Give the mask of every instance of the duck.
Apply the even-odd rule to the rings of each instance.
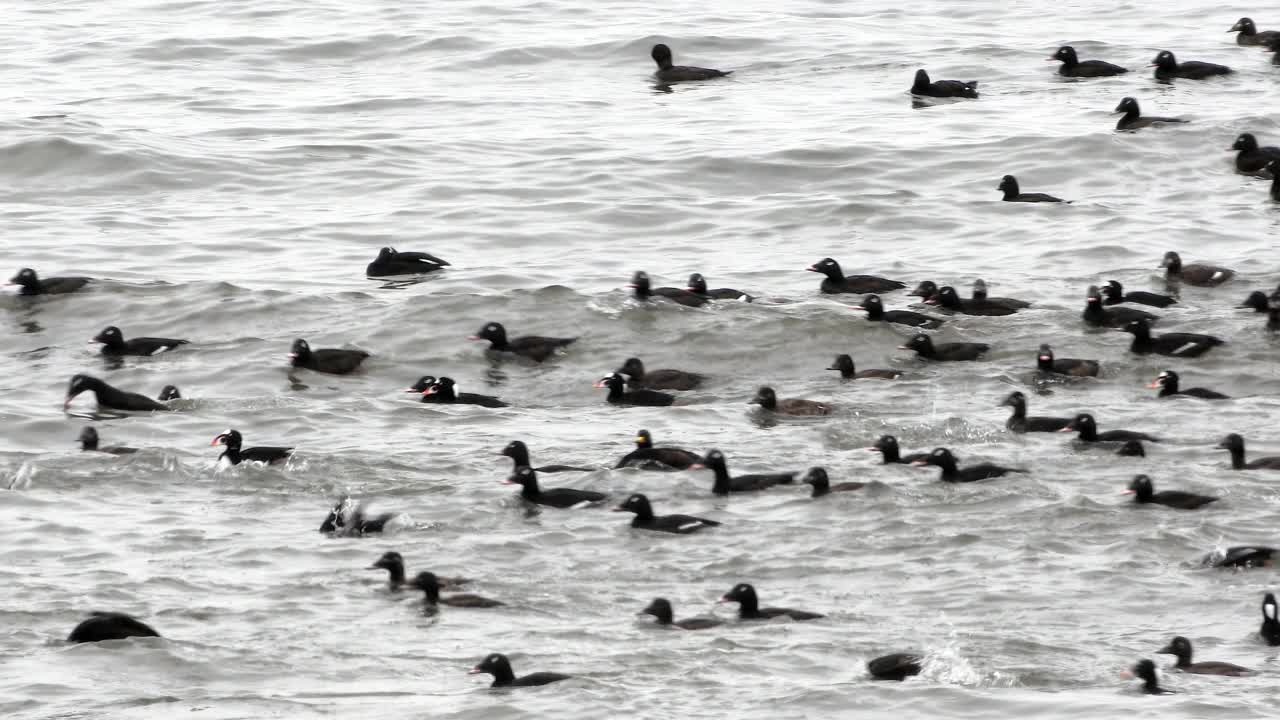
[[[1114,430],[1098,433],[1095,417],[1088,413],[1080,413],[1073,418],[1070,424],[1063,428],[1058,432],[1077,432],[1079,440],[1085,442],[1126,442],[1132,440],[1151,442],[1161,442],[1157,438],[1142,432],[1123,430]]]
[[[1007,202],[1048,203],[1063,203],[1063,200],[1054,196],[1042,193],[1021,193],[1018,182],[1013,175],[1004,175],[997,189],[1003,193],[1002,200]]]
[[[646,495],[637,493],[631,495],[621,504],[613,509],[614,512],[629,512],[635,515],[630,524],[631,528],[675,534],[691,534],[710,527],[720,527],[720,522],[700,517],[678,514],[656,516]]]
[[[1275,548],[1263,546],[1236,546],[1227,548],[1222,551],[1215,550],[1201,559],[1201,566],[1220,568],[1240,568],[1271,567],[1275,565],[1274,558],[1280,551]]]
[[[828,370],[836,370],[840,372],[842,380],[871,379],[882,379],[891,380],[899,378],[904,374],[900,371],[888,369],[869,369],[860,371],[856,369],[854,361],[849,354],[839,354]]]
[[[796,621],[803,621],[820,619],[826,616],[818,613],[787,608],[760,608],[756,591],[752,585],[745,583],[739,583],[720,598],[719,603],[735,603],[739,604],[738,617],[742,621],[769,620],[780,617],[786,617]]]
[[[1280,646],[1280,620],[1277,616],[1277,602],[1274,594],[1267,592],[1264,597],[1262,608],[1263,620],[1258,634],[1268,646]]]
[[[673,609],[669,601],[664,598],[654,598],[641,614],[650,615],[656,618],[656,625],[687,630],[699,630],[712,628],[723,624],[722,620],[712,617],[698,617],[679,620],[674,620]]]
[[[1155,492],[1150,476],[1139,474],[1134,477],[1124,493],[1134,495],[1135,504],[1156,504],[1179,509],[1193,510],[1217,501],[1220,498],[1179,491],[1167,491]]]
[[[1255,174],[1265,170],[1272,161],[1280,160],[1280,147],[1267,146],[1261,148],[1256,138],[1252,133],[1243,133],[1236,138],[1230,150],[1238,151],[1235,162],[1238,173]]]
[[[521,687],[540,686],[569,679],[573,676],[551,672],[538,672],[519,677],[515,676],[509,661],[505,655],[498,653],[494,653],[485,657],[480,663],[470,670],[467,674],[488,674],[494,677],[491,687],[497,688],[508,687]]]
[[[1101,289],[1103,296],[1103,305],[1110,306],[1125,303],[1131,303],[1145,305],[1160,308],[1164,308],[1177,303],[1177,299],[1171,296],[1143,291],[1138,291],[1126,293],[1121,283],[1115,280],[1109,280]]]
[[[1184,124],[1190,122],[1184,118],[1168,117],[1143,116],[1139,105],[1136,99],[1132,97],[1124,97],[1114,110],[1112,114],[1124,114],[1116,123],[1116,131],[1135,131],[1139,129],[1167,124]]]
[[[939,287],[933,280],[925,280],[918,283],[917,286],[907,295],[922,297],[922,301],[926,301],[937,294]]]
[[[877,295],[871,294],[864,297],[860,305],[852,306],[852,309],[866,312],[868,321],[884,322],[928,329],[935,329],[941,326],[944,321],[921,313],[903,310],[885,311],[881,298]]]
[[[744,302],[752,302],[755,298],[747,293],[731,288],[720,288],[709,290],[704,277],[699,273],[692,273],[688,279],[687,284],[687,290],[699,296],[712,300],[734,300]]]
[[[686,371],[671,369],[663,369],[647,371],[642,361],[638,358],[633,357],[628,359],[614,372],[628,377],[628,385],[634,389],[671,390],[690,390],[698,388],[706,379],[705,375]]]
[[[52,277],[40,279],[32,268],[22,268],[10,279],[9,284],[19,286],[18,295],[23,296],[66,294],[76,292],[92,281],[87,277],[72,276]]]
[[[1100,369],[1100,363],[1095,360],[1071,358],[1056,358],[1051,346],[1047,344],[1041,344],[1037,354],[1037,367],[1038,371],[1077,377],[1095,377],[1099,375]]]
[[[689,66],[677,66],[673,64],[673,57],[670,49],[666,44],[658,43],[651,50],[651,56],[659,68],[654,74],[655,78],[662,83],[666,83],[709,80],[728,76],[733,72],[714,69]]]
[[[834,259],[827,257],[808,267],[808,271],[820,273],[825,276],[820,285],[820,292],[827,294],[854,293],[859,294],[882,293],[904,288],[905,284],[901,282],[871,275],[853,275],[845,276],[839,263]]]
[[[672,447],[655,447],[650,432],[644,428],[637,432],[635,439],[636,449],[621,458],[614,468],[633,467],[644,470],[684,470],[703,460],[700,455],[684,449]]]
[[[971,302],[975,304],[980,304],[984,303],[1012,308],[1016,310],[1028,308],[1032,306],[1031,302],[1021,300],[1012,298],[998,297],[989,297],[987,285],[984,280],[979,278],[974,280],[971,292]]]
[[[1036,416],[1032,417],[1027,417],[1026,397],[1021,391],[1013,391],[1002,401],[1001,406],[1012,407],[1012,413],[1006,422],[1006,428],[1015,433],[1040,432],[1056,432],[1072,422],[1070,418]]]
[[[1259,32],[1253,20],[1247,17],[1241,17],[1227,33],[1237,32],[1236,41],[1238,45],[1247,46],[1265,45],[1274,39],[1280,39],[1280,32],[1274,31],[1267,31]]]
[[[288,357],[293,368],[307,369],[327,374],[344,375],[355,372],[370,354],[362,350],[339,349],[326,349],[312,350],[305,339],[295,339]]]
[[[867,664],[868,673],[876,680],[903,681],[908,677],[917,675],[921,672],[923,659],[921,655],[914,653],[894,653],[869,660]]]
[[[64,403],[64,409],[68,408],[75,397],[87,391],[94,393],[98,407],[117,410],[142,412],[168,410],[169,407],[148,397],[116,388],[97,378],[82,374],[75,374],[70,380]]]
[[[573,509],[591,506],[607,500],[607,495],[598,492],[568,488],[557,488],[546,490],[540,489],[535,471],[531,467],[520,467],[502,483],[521,486],[520,498],[532,504],[565,509]]]
[[[1192,662],[1193,653],[1191,641],[1184,636],[1176,636],[1166,646],[1157,652],[1157,654],[1170,654],[1176,656],[1175,668],[1182,672],[1188,673],[1239,677],[1252,674],[1251,670],[1231,663],[1215,661]]]
[[[941,469],[940,479],[945,482],[958,483],[965,483],[1001,477],[1011,473],[1027,473],[1029,470],[1004,467],[990,463],[982,463],[959,469],[957,459],[947,448],[936,448],[925,458],[912,462],[912,466],[923,466],[932,465]]]
[[[111,356],[154,356],[174,349],[182,345],[190,344],[188,340],[164,338],[138,337],[125,341],[120,330],[115,326],[109,326],[93,338],[90,342],[102,344],[101,354]]]
[[[1072,46],[1062,46],[1047,60],[1061,62],[1058,72],[1061,76],[1074,77],[1099,77],[1120,75],[1129,72],[1126,68],[1103,61],[1097,60],[1079,61],[1076,52]]]
[[[902,456],[898,441],[894,435],[881,435],[871,447],[865,448],[869,451],[880,453],[882,457],[882,464],[913,464],[917,461],[924,460],[930,456],[929,452],[913,453]]]
[[[486,349],[492,354],[509,354],[525,358],[540,363],[555,355],[562,349],[576,342],[577,338],[569,338],[534,336],[520,336],[508,340],[506,329],[501,323],[491,322],[485,325],[474,335],[468,338],[474,341],[488,341],[491,345]]]
[[[798,416],[823,416],[831,414],[833,408],[830,404],[812,400],[791,398],[783,399],[778,399],[774,390],[767,386],[763,386],[758,389],[756,396],[748,404],[760,405],[764,410],[783,415]]]
[[[1124,328],[1128,323],[1140,320],[1149,323],[1157,322],[1160,317],[1151,313],[1127,307],[1104,307],[1101,292],[1097,286],[1089,286],[1086,301],[1086,307],[1082,314],[1082,318],[1087,324],[1099,327]]]
[[[1238,470],[1253,469],[1259,469],[1280,470],[1280,456],[1262,457],[1246,462],[1245,455],[1245,442],[1242,436],[1234,432],[1224,437],[1222,441],[1217,445],[1218,449],[1228,449],[1231,459],[1232,469]]]
[[[594,468],[581,467],[562,464],[545,465],[534,467],[530,460],[530,455],[526,444],[520,440],[513,440],[501,451],[500,455],[511,458],[513,462],[513,472],[522,467],[531,467],[539,473],[576,472],[590,472]]]
[[[1266,293],[1261,291],[1252,291],[1238,308],[1243,309],[1251,309],[1258,313],[1268,313],[1271,308],[1271,302]]]
[[[1163,370],[1147,387],[1151,389],[1159,389],[1158,397],[1163,398],[1180,395],[1206,399],[1230,399],[1227,395],[1203,388],[1193,387],[1195,388],[1180,389],[1179,385],[1180,379],[1177,372],[1170,370]]]
[[[944,80],[932,82],[925,69],[917,69],[910,92],[912,95],[933,97],[958,97],[976,99],[980,96],[977,89],[978,81],[970,81],[966,82],[951,80]]]
[[[394,591],[400,590],[407,585],[404,561],[402,555],[395,551],[387,551],[368,569],[386,569],[389,574],[389,588]],[[452,589],[470,582],[468,579],[459,577],[447,577],[437,576],[438,585],[443,589]]]
[[[608,389],[607,401],[611,404],[622,406],[671,406],[675,401],[675,396],[649,389],[625,390],[626,382],[622,375],[615,373],[610,373],[594,383],[593,387],[600,389]]]
[[[815,498],[824,496],[834,492],[846,492],[859,490],[866,487],[867,483],[859,482],[845,482],[832,485],[825,469],[821,467],[812,467],[802,479],[800,483],[812,486],[811,497]]]
[[[714,474],[713,494],[723,496],[733,493],[763,490],[778,485],[793,483],[796,473],[771,473],[730,476],[724,455],[719,450],[713,449],[706,454],[702,462],[691,466],[691,469],[711,469]]]
[[[182,399],[182,395],[178,387],[171,385],[165,385],[157,397],[157,399],[162,402],[167,402],[173,400]]]
[[[1271,174],[1272,178],[1272,183],[1269,190],[1269,195],[1272,200],[1276,202],[1280,202],[1280,160],[1272,160],[1265,168],[1267,172]]]
[[[133,454],[138,452],[137,448],[122,446],[107,446],[103,447],[99,445],[99,436],[95,428],[90,425],[82,429],[78,439],[81,444],[81,450],[86,451],[99,452],[114,455],[120,455]]]
[[[634,297],[641,302],[646,302],[656,297],[664,298],[688,307],[701,307],[711,300],[685,289],[666,287],[652,288],[649,276],[644,271],[636,271],[629,286],[633,291]]]
[[[477,405],[490,408],[497,408],[508,407],[508,404],[495,397],[480,394],[464,392],[460,393],[456,392],[456,382],[451,378],[446,376],[440,378],[421,393],[421,402],[439,404],[462,404]]]
[[[227,429],[213,438],[209,445],[213,446],[222,445],[226,448],[219,457],[218,462],[236,465],[244,461],[257,462],[268,464],[277,464],[285,462],[293,453],[294,447],[284,447],[262,446],[242,448],[242,436],[240,432],[234,429]]]
[[[162,637],[155,629],[138,619],[125,613],[96,611],[91,613],[90,617],[80,622],[69,634],[66,642],[77,643],[89,643],[125,639],[131,637]]]
[[[483,608],[504,607],[506,603],[477,595],[467,593],[455,594],[447,596],[440,595],[441,584],[438,578],[431,572],[424,571],[417,574],[411,584],[415,588],[423,591],[425,606],[428,612],[435,612],[439,605],[445,605],[453,607]]]
[[[366,266],[366,277],[382,277],[403,275],[422,274],[439,271],[451,265],[450,263],[431,254],[422,252],[401,252],[392,247],[384,247],[379,250],[377,257]]]
[[[1166,280],[1172,282],[1180,281],[1189,285],[1205,287],[1215,287],[1224,283],[1234,277],[1235,271],[1231,269],[1219,266],[1196,263],[1183,265],[1179,253],[1172,251],[1167,251],[1164,256],[1161,264],[1166,270]]]
[[[1212,63],[1197,61],[1191,61],[1179,63],[1173,53],[1166,50],[1161,50],[1154,59],[1151,66],[1155,68],[1154,76],[1157,80],[1168,81],[1175,78],[1201,80],[1216,76],[1229,74],[1234,71],[1226,66]]]
[[[977,316],[1005,316],[1017,313],[1018,307],[977,300],[963,300],[953,286],[943,286],[932,296],[925,301],[926,304],[937,306],[948,311]]]
[[[1174,691],[1168,690],[1159,686],[1155,663],[1148,659],[1143,659],[1133,666],[1131,670],[1121,675],[1136,678],[1143,680],[1142,692],[1146,694],[1158,695],[1169,694],[1174,694]]]
[[[355,502],[350,497],[344,497],[329,511],[318,532],[338,537],[362,537],[369,534],[384,532],[388,523],[395,518],[395,513],[383,513],[375,516],[367,513],[362,503]]]
[[[1189,333],[1171,333],[1155,336],[1151,335],[1149,323],[1140,319],[1127,323],[1123,330],[1135,336],[1129,348],[1131,352],[1139,354],[1149,354],[1153,353],[1167,356],[1187,358],[1198,357],[1218,346],[1225,344],[1223,340],[1214,336]]]
[[[961,342],[934,344],[929,336],[924,334],[916,334],[906,345],[900,346],[900,349],[911,350],[915,352],[919,358],[933,361],[972,361],[977,360],[990,349],[990,345],[983,343]]]

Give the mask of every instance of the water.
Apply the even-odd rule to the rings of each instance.
[[[1257,456],[1280,445],[1269,430],[1280,382],[1260,317],[1232,309],[1251,289],[1273,288],[1277,212],[1262,181],[1234,174],[1227,148],[1241,130],[1277,142],[1275,67],[1225,34],[1238,12],[1181,0],[1153,16],[1142,6],[1079,2],[1045,9],[974,3],[738,3],[677,12],[651,5],[156,2],[12,4],[0,11],[11,97],[0,130],[6,266],[102,278],[87,295],[1,304],[6,341],[0,360],[0,497],[9,520],[0,579],[9,591],[0,626],[0,707],[9,718],[323,717],[356,712],[396,717],[1026,717],[1272,717],[1277,654],[1257,641],[1258,605],[1274,574],[1203,571],[1191,563],[1214,546],[1275,541],[1275,479],[1228,470],[1219,436],[1238,430]],[[502,446],[524,438],[537,461],[611,466],[643,426],[661,443],[725,451],[735,472],[828,467],[833,481],[872,480],[867,491],[811,502],[799,488],[717,500],[706,472],[544,475],[543,485],[650,494],[660,511],[710,515],[725,527],[690,538],[635,535],[620,515],[594,510],[526,515],[512,498]],[[920,365],[896,349],[906,335],[862,322],[803,268],[827,255],[854,271],[964,285],[983,276],[994,294],[1032,299],[1036,307],[1011,318],[953,318],[938,337],[991,342],[989,361],[946,367]],[[1126,334],[1085,331],[1077,319],[1086,285],[1115,277],[1132,289],[1159,289],[1159,257],[1167,250],[1236,268],[1241,276],[1219,290],[1188,289],[1162,328],[1226,336],[1232,343],[1200,360],[1168,362],[1128,355]],[[104,441],[147,448],[123,460],[78,453],[73,442],[93,404],[86,396],[64,415],[58,401],[76,371],[149,395],[174,382],[192,399],[182,412],[95,422]],[[1102,428],[1140,429],[1167,438],[1142,461],[1076,447],[1062,436],[1010,437],[998,401],[1015,387],[1029,393],[1032,415],[1094,411]],[[656,595],[671,599],[679,617],[717,611],[713,601],[739,581],[755,583],[765,603],[827,612],[827,620],[665,634],[634,615]],[[590,383],[630,356],[715,377],[682,408],[612,409]],[[477,577],[474,589],[511,607],[422,615],[416,594],[391,595],[370,564],[388,548],[404,553],[409,569]],[[1192,638],[1199,659],[1230,660],[1262,672],[1242,679],[1164,675],[1179,696],[1142,697],[1116,674],[1178,634]],[[930,470],[879,466],[862,448],[889,431],[909,450],[948,445],[966,462],[989,460],[1033,469],[1027,477],[948,487]],[[677,286],[690,272],[779,301],[696,309],[634,307],[621,287],[638,268]],[[493,319],[517,333],[582,336],[566,357],[542,366],[489,366],[466,336]],[[167,640],[68,648],[60,640],[92,609],[126,610],[154,624]],[[289,378],[282,358],[294,338],[373,352],[363,376]],[[388,537],[330,539],[315,531],[332,501],[346,493],[403,516]],[[110,323],[131,335],[188,337],[193,346],[108,370],[84,342]],[[408,287],[364,279],[363,266],[385,245],[436,252],[455,267]],[[490,652],[508,652],[518,672],[561,670],[580,679],[534,692],[492,693],[463,672]],[[209,439],[231,425],[251,444],[296,444],[289,466],[217,472]],[[501,395],[511,409],[425,408],[399,390],[423,373],[454,376],[465,390]],[[761,423],[745,404],[760,384],[841,407],[828,420]],[[1101,358],[1105,379],[1034,391],[1027,370],[1044,341],[1062,356]],[[663,40],[681,62],[736,69],[733,79],[657,92],[650,81],[649,46]],[[1134,509],[1118,493],[1139,470],[1158,485],[1223,495],[1209,510]],[[936,78],[980,79],[982,100],[914,110],[904,90],[920,65]],[[1141,66],[1163,49],[1237,68],[1230,79],[1157,85]],[[1042,61],[1060,44],[1135,69],[1129,76],[1073,83]],[[1159,402],[1142,385],[1165,367],[1237,398],[1227,403]],[[928,653],[924,675],[902,685],[869,682],[864,660],[906,648]],[[1127,94],[1152,114],[1188,116],[1190,125],[1117,135],[1109,111]],[[900,367],[906,380],[842,385],[824,368],[842,351],[866,367]],[[998,203],[1003,174],[1076,203],[1055,207]]]

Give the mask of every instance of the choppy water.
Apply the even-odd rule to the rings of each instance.
[[[1220,573],[1188,564],[1211,547],[1277,539],[1275,477],[1231,471],[1213,444],[1228,430],[1245,434],[1255,455],[1277,448],[1275,347],[1256,316],[1231,309],[1249,290],[1275,287],[1276,210],[1262,181],[1234,174],[1227,147],[1241,130],[1276,142],[1277,67],[1224,33],[1240,12],[1185,0],[1161,8],[1093,2],[1037,7],[984,3],[737,3],[677,9],[633,3],[14,3],[0,10],[9,100],[0,127],[5,265],[102,278],[87,295],[2,304],[0,495],[7,519],[0,575],[0,707],[7,717],[166,718],[198,710],[203,717],[673,717],[1273,717],[1278,655],[1255,638],[1262,592],[1277,585],[1274,572]],[[504,444],[521,437],[540,461],[611,466],[643,426],[662,443],[727,452],[733,471],[828,467],[834,480],[874,480],[868,491],[811,502],[799,487],[722,500],[710,496],[708,472],[544,475],[544,485],[647,492],[663,510],[715,516],[725,527],[690,538],[635,535],[620,515],[591,510],[525,516],[505,485]],[[895,349],[903,337],[858,319],[802,269],[829,254],[853,271],[964,284],[984,276],[995,293],[1037,302],[1013,318],[955,318],[938,335],[992,343],[988,362],[923,367]],[[1216,332],[1232,342],[1204,359],[1171,363],[1129,356],[1127,334],[1085,331],[1077,319],[1086,285],[1115,277],[1134,289],[1158,288],[1158,258],[1167,250],[1237,268],[1241,277],[1219,290],[1188,289],[1163,329]],[[96,422],[104,441],[148,448],[125,460],[79,453],[73,444],[93,401],[59,408],[67,378],[79,371],[149,395],[174,382],[192,399],[187,411]],[[1029,392],[1032,415],[1094,410],[1104,428],[1130,427],[1167,437],[1145,460],[1119,459],[1054,436],[1009,436],[996,403],[1013,387]],[[756,583],[764,602],[827,612],[827,620],[666,634],[633,617],[655,595],[694,616],[740,580]],[[715,377],[685,408],[615,409],[590,384],[630,355]],[[402,551],[410,568],[478,577],[475,589],[512,606],[423,616],[415,593],[392,596],[369,564],[388,548]],[[1141,697],[1116,674],[1177,634],[1191,637],[1201,658],[1233,661],[1262,671],[1243,679],[1165,675],[1179,696]],[[936,471],[876,465],[862,448],[889,431],[909,450],[947,445],[964,458],[1031,467],[1030,476],[959,487],[936,482]],[[620,288],[637,268],[670,285],[690,274],[789,302],[639,309]],[[492,319],[520,332],[583,337],[561,361],[490,368],[465,336]],[[398,531],[377,539],[328,539],[315,532],[331,501],[345,492],[405,515]],[[365,375],[288,378],[282,358],[293,338],[372,351]],[[154,624],[167,640],[65,647],[65,633],[91,609],[127,610]],[[431,251],[452,261],[451,271],[407,288],[364,279],[363,267],[383,244]],[[190,348],[108,370],[84,342],[110,323],[133,335],[190,337]],[[491,651],[511,654],[517,671],[556,670],[580,676],[570,683],[518,694],[492,693],[464,670]],[[209,439],[230,425],[258,444],[297,444],[290,466],[216,472]],[[1044,341],[1061,355],[1103,359],[1106,379],[1032,393],[1027,369]],[[1225,498],[1205,512],[1135,509],[1116,493],[1140,470],[1162,486],[1213,492]],[[761,384],[840,405],[836,418],[761,424],[744,404]],[[507,410],[422,407],[399,389],[426,372],[509,400]],[[669,41],[679,62],[737,69],[731,80],[655,91],[648,49]],[[937,77],[981,80],[981,101],[914,110],[904,90],[920,65]],[[1227,80],[1156,85],[1142,68],[1160,48],[1237,68]],[[1158,402],[1142,385],[1165,366],[1238,398],[1228,403]],[[1135,69],[1128,77],[1065,82],[1044,59],[1060,44]],[[903,684],[870,683],[863,661],[902,648],[928,652],[925,675]],[[1109,111],[1130,94],[1150,113],[1191,117],[1190,125],[1117,135]],[[843,385],[825,368],[837,352],[851,352],[862,367],[901,367],[905,381]],[[1055,207],[998,203],[1002,174],[1077,202]]]

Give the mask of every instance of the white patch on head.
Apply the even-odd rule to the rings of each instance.
[[[495,324],[491,324],[486,327],[486,331],[490,332],[494,332],[498,329],[496,325]]]
[[[932,452],[932,455],[936,457],[940,457],[944,455],[945,453],[943,450],[939,449]]]
[[[1199,347],[1199,344],[1195,342],[1188,342],[1173,351],[1172,355],[1179,355],[1186,351]]]

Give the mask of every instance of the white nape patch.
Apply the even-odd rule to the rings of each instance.
[[[1195,342],[1189,342],[1179,347],[1173,351],[1172,355],[1179,355],[1185,351],[1199,347],[1199,344]]]

